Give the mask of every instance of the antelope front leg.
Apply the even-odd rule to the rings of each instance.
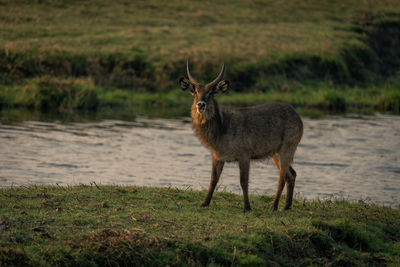
[[[213,193],[218,182],[220,176],[222,172],[224,164],[224,161],[219,161],[213,158],[212,167],[211,178],[209,187],[208,192],[206,196],[201,205],[201,207],[203,207],[208,206],[211,200]]]
[[[242,188],[244,201],[244,212],[249,211],[251,210],[250,201],[249,203],[248,194],[248,189],[249,173],[250,161],[248,160],[244,160],[246,161],[239,161],[240,175],[240,183]]]

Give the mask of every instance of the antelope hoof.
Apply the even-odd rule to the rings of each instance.
[[[291,208],[291,206],[286,206],[285,204],[284,210],[290,210]]]
[[[244,213],[250,211],[251,211],[251,207],[250,204],[245,204],[243,210]]]
[[[246,208],[246,206],[243,210],[243,214],[244,213],[251,211],[251,208],[250,207]]]
[[[209,203],[205,202],[204,202],[199,206],[201,207],[205,207],[209,206]]]
[[[277,211],[278,207],[279,206],[274,203],[271,208],[273,212],[274,211]]]

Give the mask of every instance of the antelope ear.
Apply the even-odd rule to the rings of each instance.
[[[216,95],[226,92],[229,88],[229,81],[225,80],[223,80],[219,82],[215,88],[214,93],[214,95]]]
[[[179,83],[181,87],[181,89],[185,91],[189,89],[189,92],[193,95],[195,91],[195,88],[193,84],[186,78],[184,77],[182,77],[179,79]]]

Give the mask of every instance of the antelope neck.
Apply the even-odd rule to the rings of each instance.
[[[196,134],[202,143],[206,146],[212,149],[216,149],[219,142],[219,140],[222,136],[224,131],[223,130],[222,120],[218,105],[215,101],[213,101],[214,111],[212,115],[208,119],[206,114],[199,114],[194,106],[192,108],[192,124]],[[206,113],[207,111],[203,112]]]

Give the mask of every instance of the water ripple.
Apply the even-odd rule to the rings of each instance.
[[[99,184],[128,184],[152,186],[166,186],[191,187],[197,189],[204,189],[208,187],[211,168],[211,157],[209,151],[204,148],[193,134],[189,118],[177,119],[152,119],[138,116],[133,121],[107,120],[98,122],[76,123],[28,121],[10,124],[0,124],[0,187],[37,184],[62,184],[66,185],[95,182]],[[293,165],[298,175],[296,182],[296,191],[309,198],[325,196],[336,196],[356,200],[368,197],[373,201],[387,205],[400,205],[400,117],[396,116],[379,115],[373,116],[331,117],[322,120],[304,119],[304,135],[296,154]],[[267,160],[252,163],[250,173],[250,191],[257,194],[274,193],[278,178],[278,172],[271,162]],[[226,164],[219,183],[219,189],[240,193],[239,172],[237,164]]]

